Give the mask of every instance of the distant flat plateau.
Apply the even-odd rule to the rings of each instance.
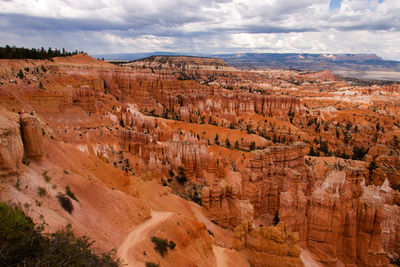
[[[337,70],[333,73],[340,76],[349,77],[365,80],[380,80],[395,81],[400,82],[400,72],[392,71],[361,71],[341,70]]]
[[[154,55],[167,55],[172,56],[181,55],[222,58],[228,64],[241,69],[267,68],[288,69],[294,69],[306,71],[311,71],[330,70],[337,75],[364,80],[379,80],[400,82],[400,62],[392,60],[385,60],[375,54],[323,54],[291,53],[250,53],[228,54],[207,54],[185,53],[182,54],[170,52],[152,52],[147,53],[125,54],[115,54],[93,55],[94,57],[103,58],[107,60],[126,61],[135,60]]]

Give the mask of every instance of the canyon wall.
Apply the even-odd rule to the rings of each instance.
[[[117,66],[79,55],[68,59],[57,59],[52,62],[28,62],[26,67],[35,71],[26,72],[24,81],[15,81],[13,71],[26,66],[21,63],[4,67],[2,84],[0,88],[0,100],[5,109],[0,112],[1,130],[0,164],[2,176],[19,173],[23,159],[41,160],[43,137],[70,144],[83,152],[96,156],[108,164],[121,169],[132,178],[150,176],[179,194],[197,185],[197,202],[211,221],[235,232],[237,249],[248,250],[256,267],[268,257],[274,257],[273,262],[285,261],[294,266],[300,265],[298,245],[312,252],[319,261],[328,266],[342,263],[348,266],[388,266],[388,257],[400,256],[400,226],[399,194],[394,185],[397,176],[398,150],[396,121],[391,119],[399,108],[395,105],[381,110],[366,109],[370,118],[357,122],[358,116],[353,105],[345,115],[342,111],[350,101],[341,102],[337,109],[324,107],[341,100],[336,93],[329,99],[322,89],[333,90],[335,77],[329,72],[299,74],[294,71],[247,72],[232,68],[219,60],[204,60],[194,59],[184,64],[185,58],[168,59],[158,58]],[[367,151],[365,158],[349,160],[354,145],[361,146],[372,136],[376,136],[377,146]],[[318,157],[307,157],[311,146],[321,148],[325,141],[328,149]],[[339,164],[334,162],[333,147],[345,154]],[[385,86],[383,92],[398,94],[397,86]],[[272,228],[273,218],[278,218],[284,223]],[[364,99],[365,95],[357,96],[358,87],[348,95]],[[378,101],[358,102],[359,106],[377,102],[384,101],[378,97]],[[375,124],[379,116],[384,116],[379,127]],[[267,250],[269,246],[279,248],[273,253]],[[381,180],[380,185],[371,183],[370,179]],[[370,165],[373,160],[382,167]],[[255,231],[251,225],[262,226]],[[340,90],[340,97],[348,97]]]

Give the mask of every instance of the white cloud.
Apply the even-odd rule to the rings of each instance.
[[[400,0],[386,0],[381,3],[377,0],[343,0],[339,9],[329,10],[329,0],[266,0],[262,1],[240,0],[151,0],[147,1],[131,0],[88,0],[84,1],[64,0],[42,0],[30,1],[22,0],[0,1],[0,33],[2,37],[0,45],[8,43],[30,47],[61,45],[73,50],[77,49],[95,53],[159,51],[196,52],[210,53],[215,52],[287,52],[358,53],[362,52],[375,53],[386,58],[400,59],[400,52],[396,45],[400,30]]]

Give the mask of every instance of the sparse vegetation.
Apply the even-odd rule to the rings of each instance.
[[[38,193],[40,197],[42,197],[46,195],[46,189],[43,187],[38,187]]]
[[[273,220],[273,225],[275,226],[280,222],[279,213],[280,212],[277,212],[274,217]]]
[[[250,151],[255,150],[256,146],[255,142],[253,140],[250,144],[249,149]]]
[[[22,70],[19,70],[17,74],[17,78],[22,79],[24,78],[24,74],[23,74]]]
[[[73,205],[71,199],[67,196],[63,194],[59,193],[57,196],[57,198],[60,204],[64,210],[71,214],[73,210]]]
[[[190,185],[187,190],[188,194],[188,195],[187,199],[199,205],[202,205],[202,201],[201,194],[203,186],[204,185],[200,184],[190,183]]]
[[[231,144],[228,138],[227,138],[225,143],[226,147],[230,148],[231,146]]]
[[[160,265],[152,262],[146,262],[145,265],[147,267],[160,267]]]
[[[395,257],[390,259],[390,263],[396,266],[400,266],[400,257]]]
[[[330,156],[333,154],[330,151],[328,146],[328,142],[326,141],[322,141],[321,139],[320,144],[319,150],[324,153],[325,156]]]
[[[169,247],[172,251],[176,246],[176,245],[173,241],[169,241],[166,239],[154,236],[152,237],[151,238],[152,243],[153,242],[155,246],[154,249],[163,257],[168,253],[168,249]]]
[[[20,190],[20,177],[17,177],[15,185],[15,188],[18,190]]]
[[[30,160],[26,157],[24,156],[22,160],[22,163],[27,166],[31,165],[30,164]]]
[[[178,169],[178,174],[179,175],[175,176],[175,179],[182,185],[183,185],[187,182],[187,178],[185,173],[185,169],[181,166],[179,166]]]
[[[311,145],[310,150],[308,155],[313,156],[318,156],[319,158],[320,154],[319,151],[317,151],[319,150],[315,151],[313,145],[312,147]]]
[[[163,238],[158,238],[160,237],[153,236],[152,238],[151,236],[151,241],[154,243],[155,247],[154,246],[155,251],[157,251],[163,258],[166,253],[167,255],[168,250],[168,240]]]
[[[219,137],[217,133],[214,139],[214,143],[217,145],[221,144],[219,142]]]
[[[50,175],[49,177],[48,175],[48,171],[44,171],[42,174],[43,177],[46,182],[49,183],[51,179]]]
[[[30,217],[26,216],[22,210],[10,206],[4,202],[0,202],[0,248],[1,266],[87,266],[116,267],[120,265],[120,260],[118,259],[114,250],[100,254],[96,254],[92,249],[93,242],[86,236],[80,237],[75,237],[73,232],[68,227],[53,233],[43,233],[43,225],[35,225]]]
[[[354,146],[353,149],[353,154],[352,159],[355,160],[363,160],[366,154],[368,153],[369,149],[370,148],[357,147],[359,146]]]
[[[75,194],[71,191],[71,190],[69,186],[66,186],[65,189],[66,189],[66,193],[64,193],[72,199],[78,202],[80,201],[76,198]]]
[[[176,245],[171,239],[168,244],[168,246],[172,251],[176,246]]]

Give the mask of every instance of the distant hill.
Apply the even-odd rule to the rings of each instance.
[[[257,53],[246,53],[242,54],[227,54],[217,55],[217,57],[222,58],[228,63],[236,66],[253,68],[256,67],[264,67],[288,69],[312,70],[314,71],[328,69],[335,71],[336,70],[343,69],[365,71],[370,70],[393,70],[400,71],[400,62],[395,61],[385,60],[374,54],[287,54],[267,53],[263,54]]]
[[[111,61],[115,60],[116,61],[131,61],[146,58],[152,56],[176,56],[180,55],[197,56],[204,56],[203,54],[199,54],[193,53],[187,54],[171,52],[145,52],[141,53],[127,53],[107,54],[99,54],[91,55],[92,57],[101,59],[103,58],[106,60]]]
[[[360,79],[370,79],[383,80],[400,81],[400,61],[385,60],[374,54],[317,54],[283,53],[249,53],[227,54],[210,54],[188,53],[184,55],[192,56],[213,57],[224,59],[228,64],[238,68],[246,69],[259,68],[267,68],[294,69],[312,71],[327,70],[331,70],[337,75],[352,77]],[[147,53],[115,54],[92,55],[97,58],[103,58],[107,60],[117,60],[126,61],[135,60],[155,55],[182,55],[182,53],[166,52],[152,52]]]
[[[240,54],[225,54],[216,56],[223,59],[229,64],[238,68],[266,68],[293,69],[313,71],[330,70],[338,75],[363,79],[389,80],[396,81],[400,81],[400,62],[397,61],[385,60],[374,54],[303,54],[291,53],[287,54],[269,53],[244,53]]]

